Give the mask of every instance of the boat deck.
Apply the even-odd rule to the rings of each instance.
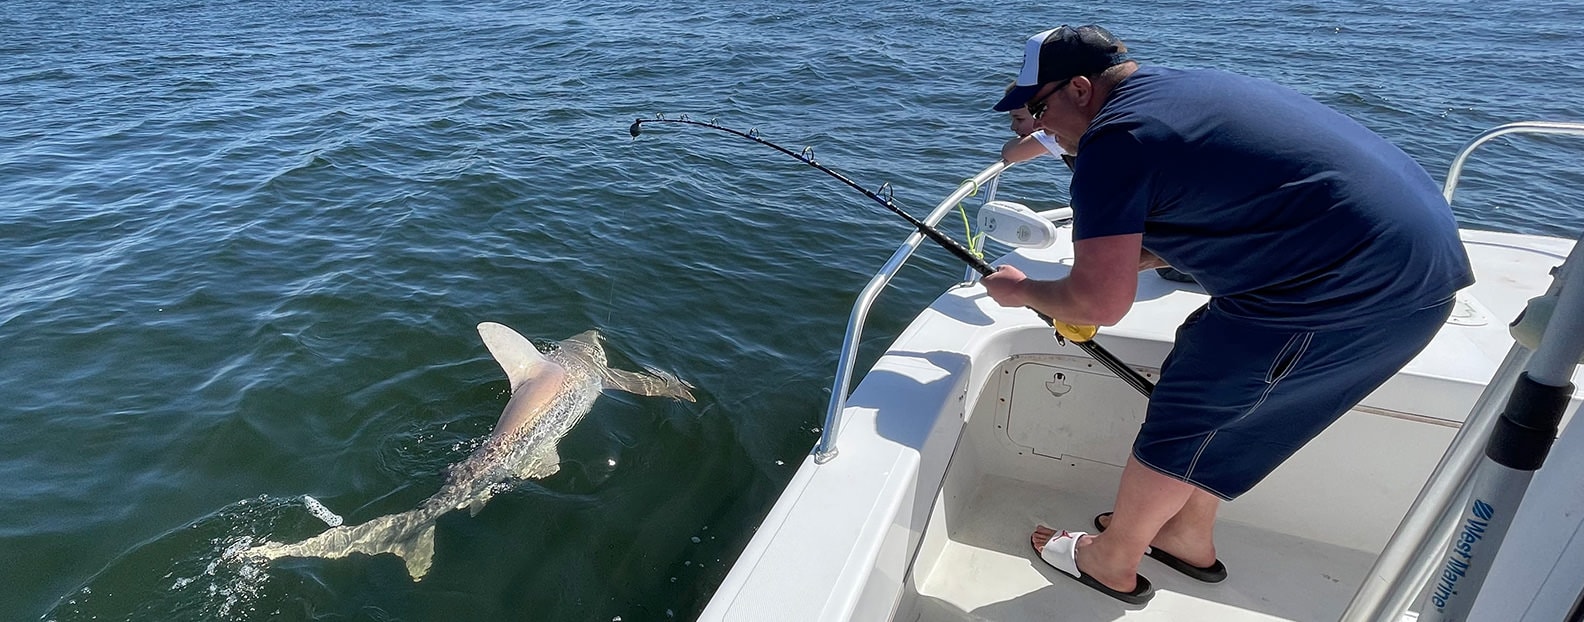
[[[966,507],[971,509],[950,531],[947,542],[936,559],[936,568],[950,568],[950,572],[934,572],[919,587],[917,622],[1057,620],[1224,620],[1228,622],[1282,620],[1336,620],[1374,559],[1364,552],[1302,539],[1224,520],[1217,527],[1218,554],[1229,569],[1229,578],[1220,584],[1199,583],[1147,557],[1139,571],[1154,584],[1158,593],[1146,607],[1126,605],[1066,578],[1038,558],[1029,541],[1029,534],[1038,523],[1075,530],[1088,527],[1094,515],[1110,509],[1109,499],[1049,488],[1001,476],[985,475]]]

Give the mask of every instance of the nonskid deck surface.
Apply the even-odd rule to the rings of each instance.
[[[1059,621],[1147,620],[1174,621],[1337,620],[1374,560],[1372,554],[1301,539],[1223,520],[1217,526],[1218,557],[1228,566],[1230,578],[1219,584],[1206,584],[1190,579],[1149,558],[1144,559],[1139,572],[1152,581],[1158,594],[1143,607],[1125,605],[1065,577],[1036,557],[1028,537],[1038,524],[1071,531],[1092,531],[1093,516],[1110,509],[1109,500],[1082,496],[999,476],[986,476],[979,484],[966,516],[956,517],[949,529],[949,541],[920,587],[919,622],[1052,620]]]

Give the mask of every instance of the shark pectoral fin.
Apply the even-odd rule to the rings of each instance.
[[[689,383],[668,372],[645,366],[646,373],[638,373],[615,369],[606,369],[601,373],[606,387],[618,389],[640,395],[671,398],[691,402],[696,401],[689,390],[694,387]]]
[[[518,474],[521,479],[541,479],[559,473],[561,460],[557,448],[552,447],[542,461],[535,461],[525,466]]]

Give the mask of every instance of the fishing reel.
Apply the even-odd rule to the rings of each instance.
[[[1023,204],[1001,200],[992,200],[984,203],[978,211],[977,220],[977,229],[991,239],[1011,247],[1038,249],[1048,248],[1056,243],[1057,237],[1055,221],[1071,219],[1071,208],[1062,208],[1038,213]]]

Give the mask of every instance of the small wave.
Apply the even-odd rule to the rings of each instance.
[[[262,496],[236,502],[210,515],[147,541],[120,556],[79,588],[61,598],[41,619],[47,622],[63,622],[151,617],[174,622],[250,618],[268,614],[274,605],[268,590],[269,575],[264,561],[247,559],[241,554],[277,530],[300,532],[312,518],[296,499]]]

